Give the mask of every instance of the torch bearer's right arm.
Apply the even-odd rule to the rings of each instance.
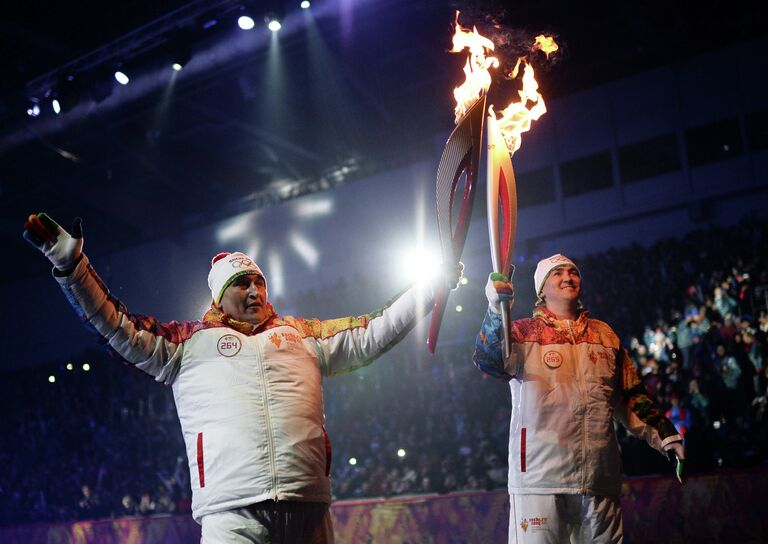
[[[473,362],[480,370],[496,378],[508,381],[514,377],[514,373],[510,372],[510,358],[508,354],[509,344],[505,340],[508,330],[505,335],[505,323],[502,317],[502,309],[511,307],[514,301],[514,289],[507,277],[497,273],[492,273],[489,277],[485,290],[489,305],[486,315],[476,340]]]

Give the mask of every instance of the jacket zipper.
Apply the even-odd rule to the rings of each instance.
[[[269,400],[269,394],[264,367],[264,363],[263,350],[261,344],[257,339],[258,355],[258,365],[262,384],[264,404],[265,423],[268,446],[269,460],[271,469],[272,489],[272,494],[271,498],[278,501],[277,482],[277,473],[276,456],[274,440],[272,430]]]
[[[586,437],[587,433],[587,409],[586,388],[581,370],[578,365],[575,371],[578,373],[581,388],[583,412],[582,419],[582,470],[581,493],[586,495],[586,469],[588,462],[586,457],[587,453]],[[577,365],[579,361],[576,345],[575,337],[572,326],[571,320],[566,320],[567,322],[572,344],[573,345],[574,359]]]

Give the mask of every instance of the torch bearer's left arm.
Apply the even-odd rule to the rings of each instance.
[[[477,336],[473,356],[473,363],[482,371],[496,378],[508,381],[514,377],[516,373],[513,362],[514,352],[508,342],[509,333],[505,334],[504,330],[506,325],[502,316],[502,308],[511,306],[514,300],[514,291],[512,285],[505,276],[495,273],[491,273],[485,289],[489,304],[487,312],[480,331]]]

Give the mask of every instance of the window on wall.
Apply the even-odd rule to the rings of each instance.
[[[611,187],[613,183],[611,157],[609,152],[605,151],[597,154],[561,163],[560,168],[563,196],[568,197]]]
[[[755,151],[768,149],[768,109],[764,109],[748,113],[745,118],[747,132],[747,136],[750,150]]]
[[[623,182],[631,182],[656,176],[680,169],[680,164],[677,141],[674,134],[666,134],[651,139],[618,147],[618,157],[620,174]]]
[[[547,203],[555,200],[554,181],[552,166],[551,166],[515,175],[518,194],[518,207],[523,208],[529,206]]]
[[[740,155],[743,150],[738,120],[733,118],[718,121],[704,125],[687,129],[685,133],[686,147],[689,165],[698,166],[730,158]]]

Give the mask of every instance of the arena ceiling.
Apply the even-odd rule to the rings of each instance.
[[[191,2],[168,0],[49,2],[21,2],[1,15],[0,92],[0,239],[18,265],[0,268],[0,281],[40,272],[39,258],[24,246],[20,234],[25,214],[45,210],[65,222],[77,215],[83,216],[90,249],[105,252],[162,236],[183,242],[185,229],[258,206],[299,186],[311,191],[354,179],[409,161],[438,155],[437,136],[450,130],[452,117],[450,89],[460,81],[463,60],[448,54],[454,9],[462,9],[462,22],[491,30],[495,22],[510,30],[513,41],[543,30],[555,34],[563,47],[555,66],[547,68],[540,82],[545,96],[556,97],[755,36],[765,32],[765,15],[744,1],[642,2],[627,0],[585,3],[568,1],[454,2],[443,0],[317,0],[310,9],[318,14],[310,26],[299,13],[298,2]],[[192,38],[192,67],[197,57],[218,57],[194,73],[179,72],[173,85],[151,86],[110,108],[81,106],[81,115],[30,119],[25,113],[32,90],[29,83],[125,36],[163,21],[171,28],[169,15],[202,6],[219,6],[195,19],[198,26],[207,18],[218,18],[218,32]],[[243,44],[233,18],[246,10],[254,15],[259,33],[260,17],[270,10],[295,18],[292,30],[279,36],[279,48],[271,38],[236,51]],[[126,59],[138,69],[159,63],[165,50],[145,43]],[[713,67],[713,85],[720,81],[719,67]],[[225,50],[228,43],[235,54],[205,53]]]

